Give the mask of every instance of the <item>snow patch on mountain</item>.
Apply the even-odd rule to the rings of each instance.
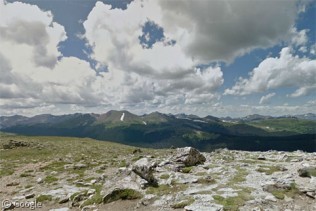
[[[120,119],[120,121],[124,121],[125,113],[123,113]]]

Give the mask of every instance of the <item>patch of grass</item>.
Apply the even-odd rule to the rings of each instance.
[[[160,196],[177,193],[186,189],[187,185],[185,184],[178,184],[174,182],[173,182],[171,186],[163,184],[156,187],[152,187],[152,186],[147,189],[146,193],[148,194],[152,194]]]
[[[31,177],[34,176],[28,173],[22,173],[21,172],[20,177]]]
[[[238,196],[230,197],[225,198],[219,195],[213,195],[215,202],[224,206],[224,210],[235,211],[239,210],[239,207],[243,206],[245,203],[247,201],[251,199],[250,194],[248,189],[244,189],[244,190],[238,192]]]
[[[126,161],[125,160],[122,160],[121,162],[120,160],[119,167],[126,167],[127,165]]]
[[[281,200],[285,198],[285,195],[292,198],[299,194],[300,194],[300,192],[296,186],[295,182],[294,184],[293,182],[290,186],[290,187],[284,189],[282,188],[276,188],[269,191],[272,195],[274,195],[277,199],[281,199]]]
[[[88,199],[81,205],[82,207],[94,204],[101,204],[102,202],[103,195],[102,197],[101,193],[102,185],[94,185],[93,184],[92,189],[95,189],[96,192],[95,193],[92,197]]]
[[[74,198],[82,192],[75,192],[77,193],[73,193],[69,198],[72,202]]]
[[[281,167],[279,166],[261,166],[256,170],[259,172],[267,174],[265,175],[270,175],[274,173],[275,172],[282,171]]]
[[[132,158],[133,163],[134,162],[144,157],[142,156],[144,155],[139,155],[139,156]]]
[[[77,174],[77,179],[81,179],[84,178],[86,169],[72,169],[68,172],[71,174]]]
[[[200,191],[193,194],[209,195],[213,193],[214,192],[206,190],[204,191]]]
[[[152,194],[159,195],[161,196],[172,192],[170,191],[172,190],[171,186],[163,184],[161,185],[160,185],[157,187],[149,187],[146,192],[148,194]]]
[[[271,131],[288,131],[297,133],[304,134],[314,133],[316,127],[316,123],[314,122],[315,121],[292,118],[280,118],[276,119],[270,119],[258,121],[253,122],[249,123],[250,125],[262,128],[266,130],[269,128],[268,130]]]
[[[50,195],[41,195],[37,197],[36,200],[38,202],[51,201],[52,200],[52,196]]]
[[[160,179],[167,179],[171,176],[168,174],[162,174],[160,177]]]
[[[189,198],[189,199],[182,201],[178,203],[176,203],[172,205],[171,204],[171,208],[176,209],[182,209],[186,206],[188,206],[192,204],[195,200],[193,198]]]
[[[221,202],[225,200],[225,198],[219,195],[215,195],[211,196],[213,197],[215,201],[217,201]]]
[[[97,172],[95,173],[101,174],[105,171],[104,170],[98,169],[94,171]]]
[[[46,170],[61,172],[65,170],[64,167],[64,165],[68,164],[67,162],[59,161],[55,162],[53,162],[45,166],[40,168],[42,170],[48,171]]]
[[[8,176],[13,174],[15,171],[12,169],[8,169],[4,170],[0,170],[0,178],[4,176]]]
[[[246,179],[246,177],[248,174],[247,170],[243,168],[237,167],[236,169],[237,171],[233,177],[229,180],[227,184],[228,186],[235,185],[237,183],[244,182]]]
[[[199,176],[203,176],[207,175],[207,172],[198,172],[194,175]]]
[[[202,184],[215,184],[216,182],[217,181],[213,178],[209,177],[202,177],[204,178],[199,178],[197,181],[197,183]]]
[[[58,178],[57,178],[53,176],[50,175],[48,176],[44,179],[44,182],[48,183],[52,183],[58,181]]]
[[[86,179],[85,177],[83,181],[88,182],[90,182],[92,180],[97,179],[94,177],[87,177]]]
[[[253,159],[245,159],[243,160],[239,160],[239,162],[249,164],[255,164],[264,163],[264,161],[263,160]]]
[[[142,194],[139,192],[135,190],[131,189],[118,189],[116,190],[115,190],[110,194],[105,197],[104,197],[103,201],[104,203],[108,203],[122,199],[123,200],[129,200],[138,199],[142,197]]]
[[[272,193],[271,194],[275,196],[277,199],[282,199],[280,200],[284,199],[285,195],[284,197],[284,190],[274,190],[270,192]]]
[[[186,167],[182,168],[181,172],[184,173],[190,173],[193,167],[191,165],[190,167]]]

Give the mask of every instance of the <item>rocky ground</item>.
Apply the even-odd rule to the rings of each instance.
[[[0,135],[0,201],[7,200],[14,203],[1,209],[30,210],[29,208],[19,208],[15,202],[33,202],[40,203],[41,207],[37,207],[36,210],[64,211],[69,210],[119,210],[194,210],[255,210],[291,210],[304,211],[316,210],[316,153],[307,153],[299,151],[291,152],[279,152],[275,151],[261,152],[250,152],[221,149],[210,153],[201,153],[192,148],[170,149],[161,150],[143,149],[106,142],[87,139],[56,137],[30,137],[7,135]]]

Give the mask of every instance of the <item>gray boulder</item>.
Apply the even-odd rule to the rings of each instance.
[[[153,172],[154,174],[154,169],[156,166],[156,164],[155,163],[151,163],[148,159],[149,158],[143,158],[135,162],[132,168],[132,171],[143,179],[147,181],[149,184],[153,185],[157,185],[157,179],[154,177]]]
[[[206,158],[196,149],[192,147],[186,147],[184,148],[178,148],[176,154],[174,158],[175,162],[177,162],[185,165],[186,166],[194,166],[198,164],[203,164],[206,160]]]
[[[309,178],[313,177],[311,176],[316,177],[316,167],[305,167],[303,168],[302,168],[298,170],[299,176],[304,177],[311,177]]]

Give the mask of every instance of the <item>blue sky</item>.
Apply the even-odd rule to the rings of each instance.
[[[268,115],[281,115],[314,112],[316,107],[315,93],[316,89],[316,33],[315,29],[316,5],[315,1],[289,1],[277,0],[267,2],[256,0],[251,3],[246,1],[185,1],[158,1],[154,3],[149,1],[109,0],[98,1],[74,0],[23,0],[23,5],[18,1],[8,0],[2,4],[4,11],[11,9],[17,11],[16,17],[9,12],[2,14],[4,21],[0,22],[0,30],[13,31],[15,40],[9,39],[5,33],[0,33],[0,37],[5,41],[0,52],[0,60],[5,61],[1,71],[5,71],[13,83],[3,83],[1,97],[3,101],[1,115],[19,114],[30,115],[41,113],[105,112],[110,109],[127,109],[137,113],[148,113],[156,110],[168,113],[192,113],[200,115],[231,116],[240,116],[256,113]],[[36,37],[39,29],[34,25],[41,21],[46,31],[43,43],[31,43],[19,37],[22,33],[16,28],[31,24],[24,33]],[[43,55],[43,59],[26,65],[27,71],[18,59],[19,55],[7,53],[12,44],[13,51],[24,52],[25,58],[32,58],[36,55]],[[28,10],[35,12],[31,19]],[[31,20],[22,23],[25,17]],[[12,17],[6,21],[5,15]],[[25,44],[33,48],[27,50]],[[24,81],[24,75],[30,77]]]

